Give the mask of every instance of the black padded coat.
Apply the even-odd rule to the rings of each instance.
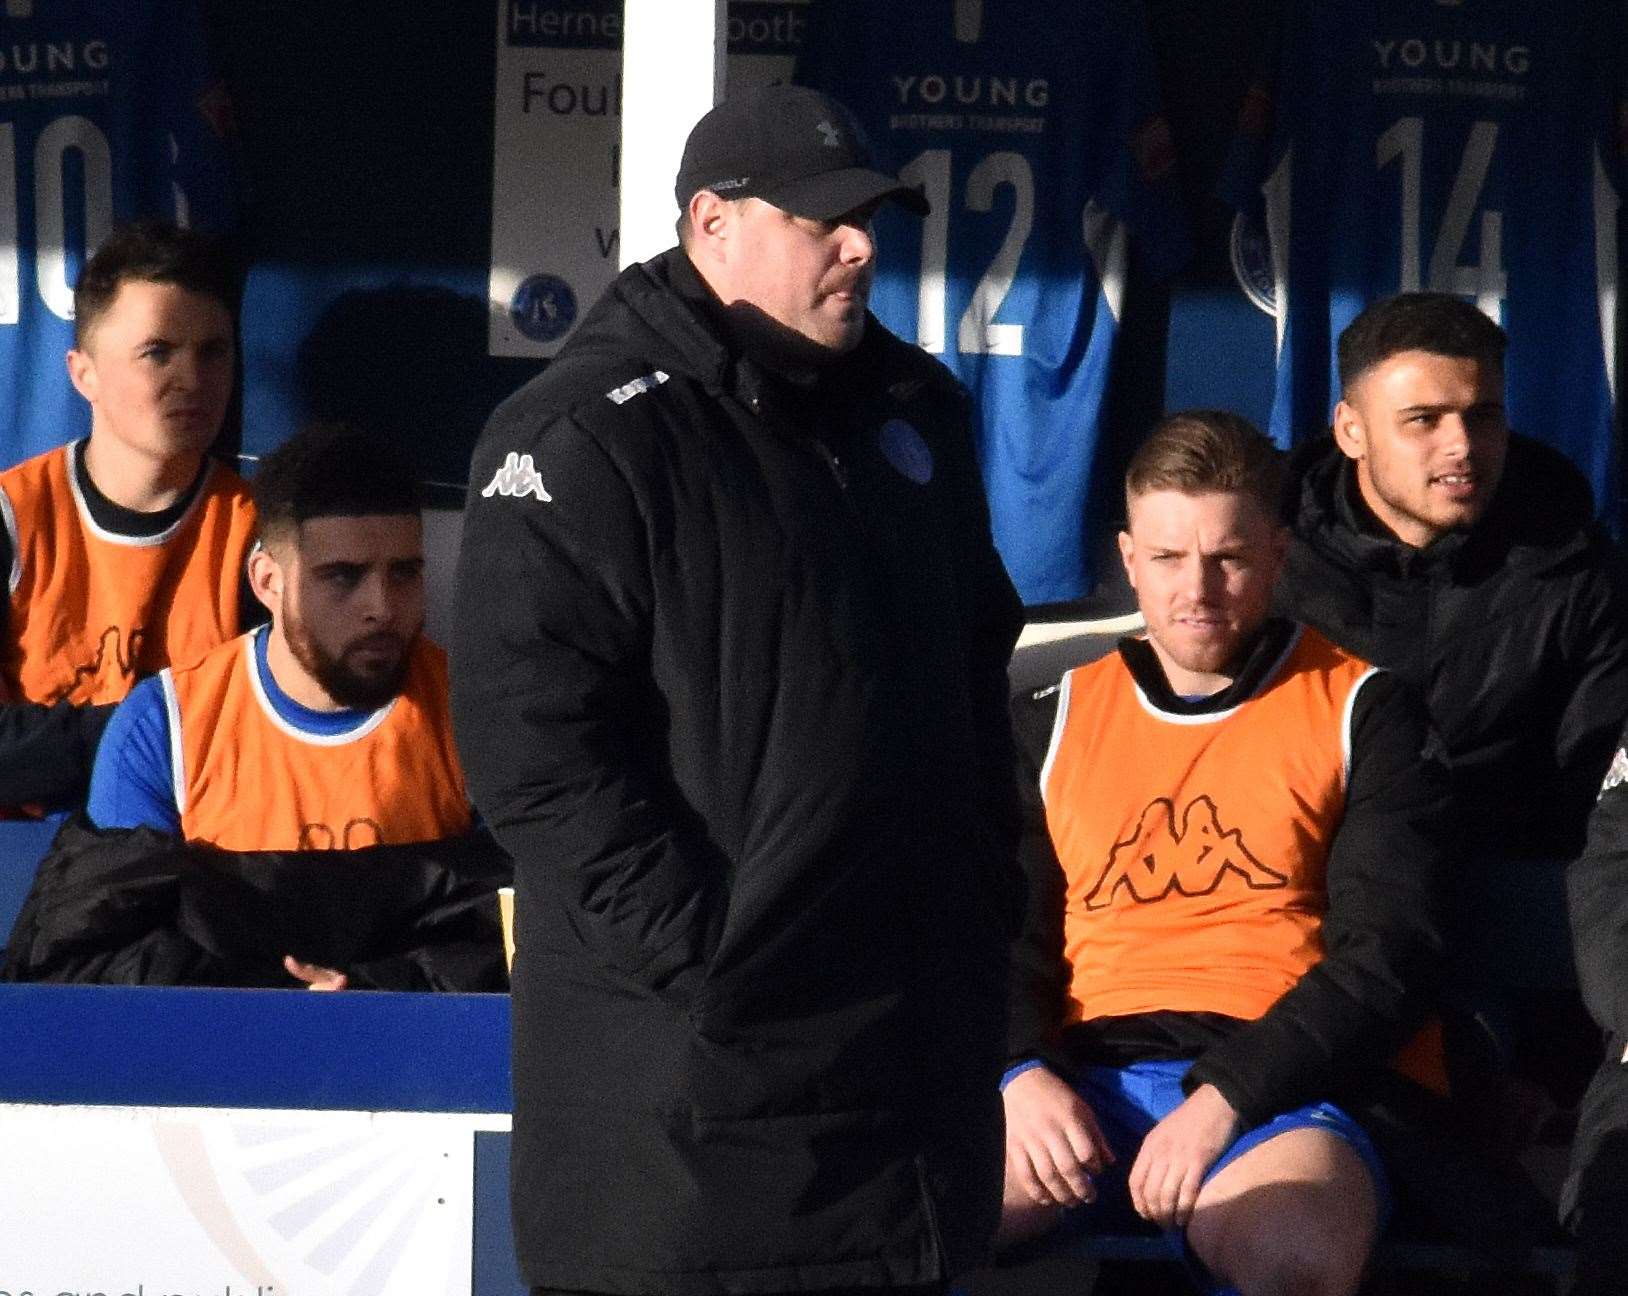
[[[549,369],[497,409],[473,457],[452,649],[454,719],[474,801],[517,865],[513,1175],[517,1250],[526,1280],[546,1288],[635,1293],[751,1292],[930,1283],[980,1260],[1000,1204],[1004,944],[1015,918],[1015,802],[1004,674],[1021,610],[993,547],[972,449],[969,399],[938,364],[869,321],[862,344],[811,381],[793,382],[738,353],[688,260],[677,249],[622,274]]]

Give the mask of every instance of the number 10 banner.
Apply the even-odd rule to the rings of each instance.
[[[35,0],[7,5],[0,59],[0,429],[0,466],[6,466],[88,430],[88,411],[68,383],[63,356],[72,344],[72,287],[85,257],[116,223],[151,215],[218,230],[234,219],[233,181],[226,138],[230,115],[225,93],[208,65],[199,15],[191,0],[147,0],[135,5],[111,5],[99,0]]]

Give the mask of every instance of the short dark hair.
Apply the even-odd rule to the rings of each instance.
[[[306,426],[261,462],[252,482],[259,540],[266,545],[293,534],[302,523],[313,518],[419,514],[423,495],[415,474],[383,438],[341,422],[318,422]]]
[[[1338,365],[1342,391],[1349,392],[1365,373],[1397,354],[1410,351],[1474,360],[1484,367],[1502,373],[1507,342],[1506,332],[1474,305],[1450,294],[1412,291],[1385,299],[1366,307],[1341,334],[1338,341]]]
[[[1276,446],[1245,418],[1224,410],[1198,409],[1172,413],[1160,421],[1130,461],[1125,478],[1126,512],[1135,498],[1154,491],[1173,490],[1187,495],[1218,492],[1247,494],[1256,500],[1274,521],[1278,516],[1283,477],[1283,456]]]
[[[159,220],[143,220],[114,228],[84,265],[74,291],[74,344],[81,347],[93,326],[106,313],[124,283],[132,281],[172,284],[217,301],[236,319],[239,285],[237,266],[223,243],[216,237]]]

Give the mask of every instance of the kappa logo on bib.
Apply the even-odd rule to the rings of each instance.
[[[919,485],[924,485],[931,481],[934,473],[934,459],[930,447],[917,429],[904,419],[892,419],[883,425],[878,434],[878,445],[887,460],[902,476]]]
[[[1174,891],[1185,898],[1216,893],[1230,875],[1252,890],[1285,888],[1290,879],[1260,862],[1244,843],[1241,830],[1224,828],[1214,801],[1208,795],[1198,795],[1182,810],[1178,829],[1176,804],[1166,798],[1157,798],[1142,811],[1135,833],[1115,845],[1109,860],[1086,899],[1086,908],[1096,911],[1114,905],[1121,890],[1136,904],[1155,903]]]

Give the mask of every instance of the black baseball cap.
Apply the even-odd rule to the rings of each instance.
[[[926,215],[930,207],[922,191],[874,168],[872,155],[860,128],[850,112],[835,99],[803,86],[773,85],[731,96],[699,119],[687,139],[674,191],[681,209],[699,191],[710,190],[727,199],[754,197],[792,214],[819,220],[831,220],[877,199],[892,199],[916,215]]]

